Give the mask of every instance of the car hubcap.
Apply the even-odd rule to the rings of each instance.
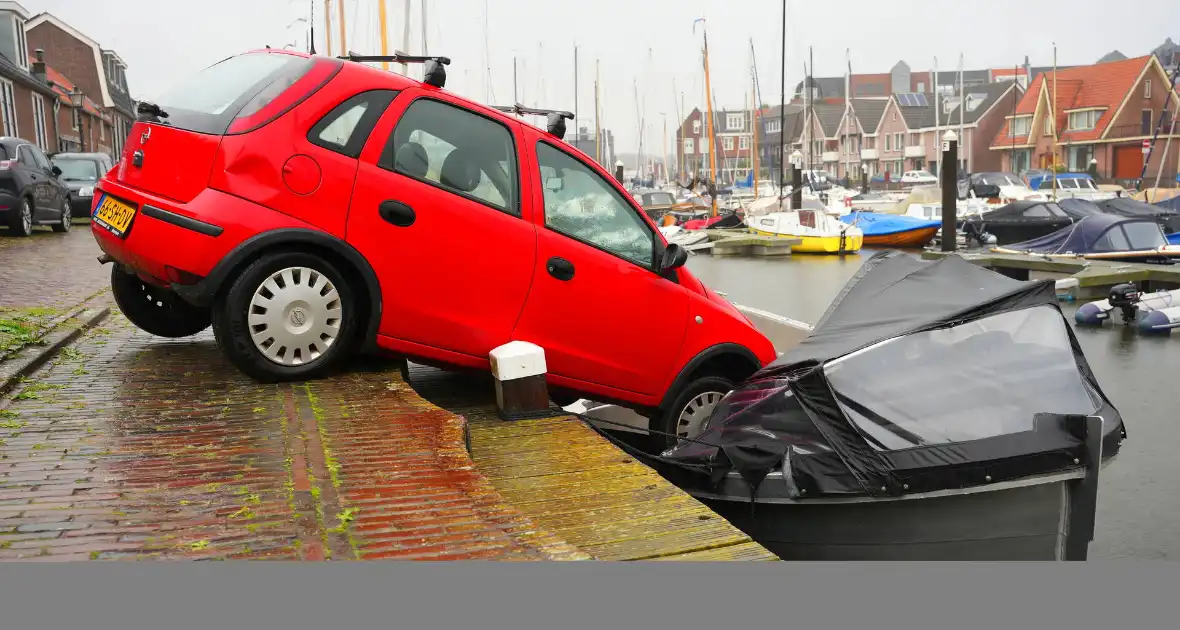
[[[28,232],[32,230],[32,226],[31,209],[27,202],[23,202],[21,208],[21,216],[22,226],[25,232]]]
[[[343,312],[339,293],[329,279],[320,272],[304,267],[291,267],[276,272],[264,281],[255,292],[250,303],[248,319],[252,340],[258,350],[271,361],[280,365],[293,366],[309,363],[320,357],[338,339]]]
[[[63,205],[62,214],[62,226],[64,230],[68,231],[72,225],[72,221],[71,210],[68,203]]]
[[[694,438],[701,433],[718,402],[723,398],[723,394],[718,392],[705,392],[691,399],[680,412],[677,423],[676,434],[678,438]]]

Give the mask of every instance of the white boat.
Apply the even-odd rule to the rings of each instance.
[[[1142,294],[1131,284],[1113,286],[1108,298],[1084,304],[1075,312],[1075,321],[1080,324],[1089,325],[1100,325],[1107,321],[1112,321],[1112,314],[1117,308],[1120,312],[1125,324],[1137,323],[1140,333],[1168,333],[1174,328],[1180,327],[1180,290],[1162,290],[1151,293]]]
[[[701,243],[709,239],[708,233],[703,230],[686,230],[678,225],[672,225],[670,226],[662,226],[658,228],[669,244],[675,243],[683,247],[687,247]]]
[[[863,242],[863,231],[858,227],[844,223],[834,216],[821,204],[813,200],[814,206],[796,210],[788,208],[789,204],[773,198],[758,201],[747,208],[745,222],[750,231],[760,235],[800,239],[800,243],[791,247],[792,253],[810,253],[823,254],[856,252],[861,249]]]

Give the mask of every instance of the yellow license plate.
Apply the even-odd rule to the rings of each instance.
[[[128,230],[137,212],[135,207],[107,195],[101,200],[93,216],[93,220],[113,234],[120,237],[126,236]]]

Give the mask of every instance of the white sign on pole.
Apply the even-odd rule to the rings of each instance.
[[[949,151],[950,147],[950,142],[948,141],[943,141],[941,151],[945,152]]]

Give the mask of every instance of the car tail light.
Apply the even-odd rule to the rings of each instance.
[[[274,120],[329,82],[344,66],[340,60],[316,59],[311,69],[301,74],[292,74],[278,78],[260,92],[243,107],[228,128],[227,135],[241,134],[252,131]]]
[[[17,160],[0,160],[0,171],[10,170],[11,167],[16,164]]]

